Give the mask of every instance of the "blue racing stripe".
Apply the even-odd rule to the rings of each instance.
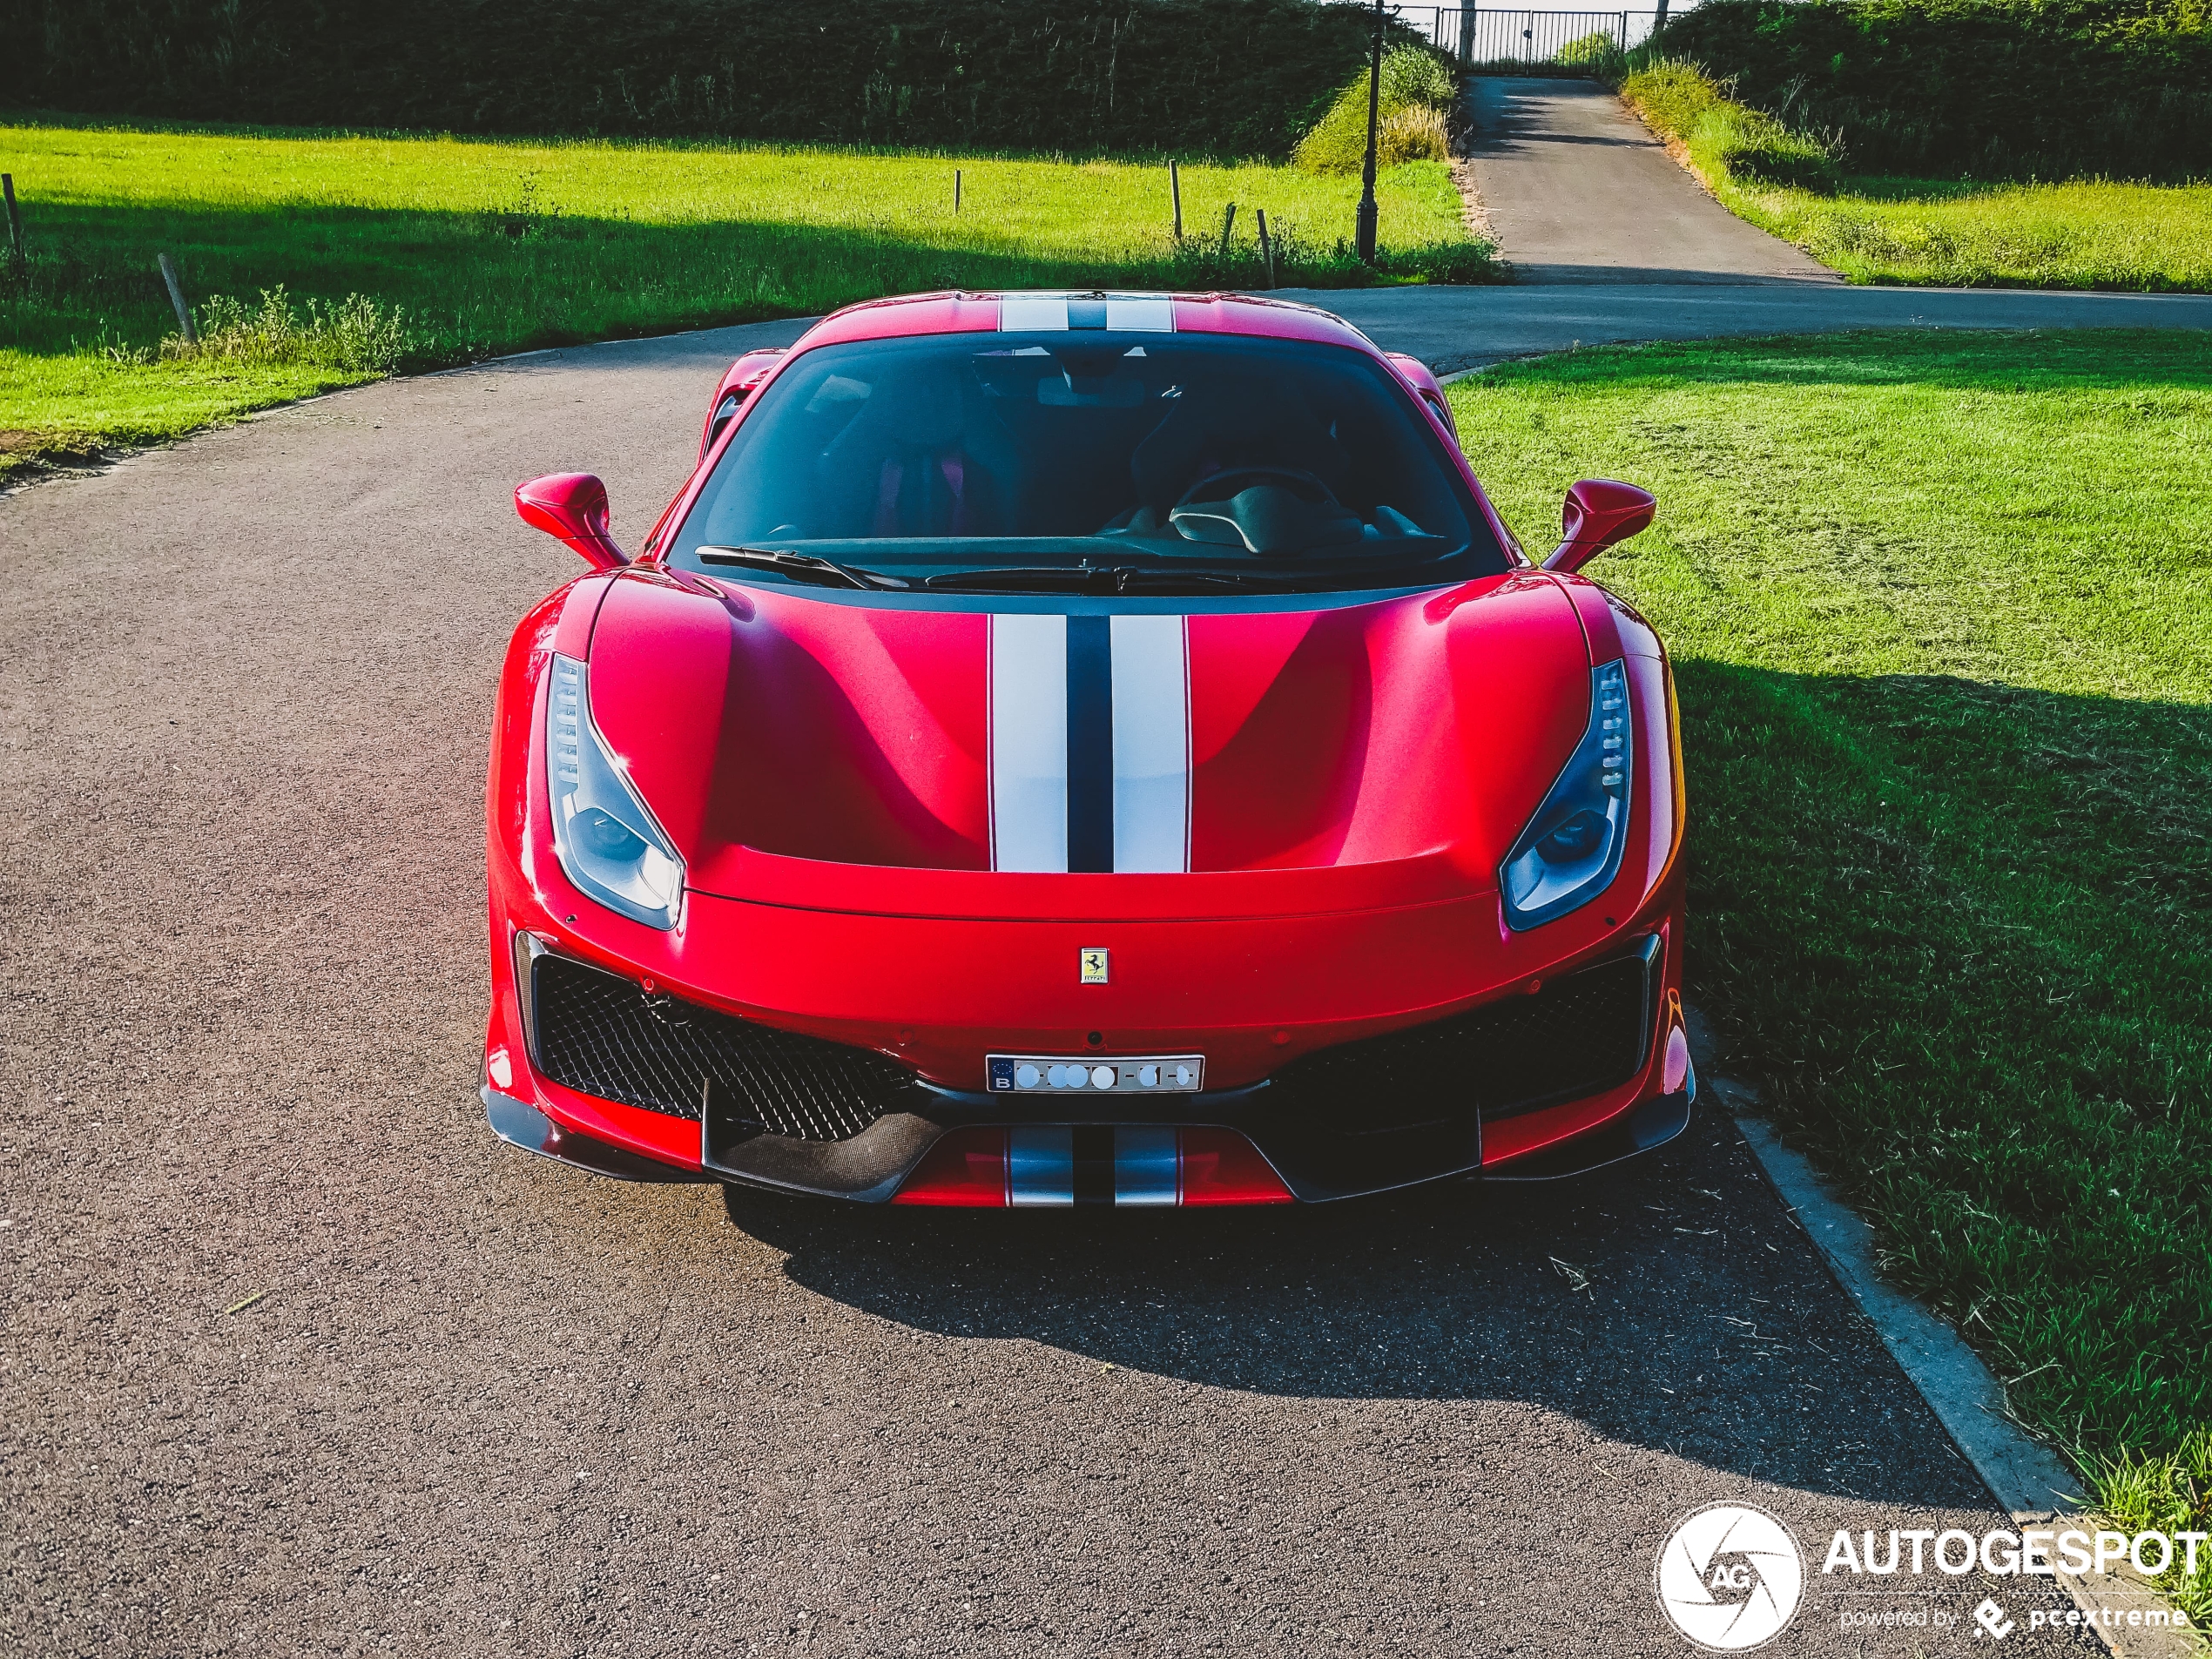
[[[1067,707],[1067,869],[1071,872],[1111,872],[1114,867],[1114,744],[1110,617],[1100,616],[1069,617],[1066,621]]]

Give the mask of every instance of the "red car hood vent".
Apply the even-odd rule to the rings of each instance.
[[[996,610],[921,610],[639,572],[610,583],[590,641],[590,694],[596,719],[685,855],[698,891],[806,903],[838,866],[843,886],[916,894],[914,872],[966,873],[964,908],[998,911],[984,893],[1112,878],[1120,895],[1191,889],[1207,873],[1343,871],[1370,902],[1398,902],[1490,887],[1497,861],[1562,764],[1587,720],[1588,654],[1572,603],[1550,577],[1523,573],[1408,597],[1301,611],[1214,610],[1129,614],[1001,598]]]

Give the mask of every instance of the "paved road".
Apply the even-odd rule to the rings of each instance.
[[[1502,253],[1521,281],[1547,283],[1838,283],[1841,280],[1806,253],[1735,217],[1707,195],[1610,91],[1586,80],[1478,77],[1467,93],[1476,130],[1467,164]]]
[[[573,568],[570,555],[512,519],[507,486],[543,470],[590,466],[610,480],[619,533],[636,537],[678,482],[716,369],[783,326],[590,348],[361,389],[0,500],[0,737],[14,808],[0,863],[0,1651],[10,1655],[1440,1654],[1678,1654],[1649,1588],[1658,1541],[1692,1505],[1750,1498],[1783,1515],[1818,1558],[1831,1528],[1994,1525],[1988,1498],[1770,1192],[1727,1120],[1703,1113],[1684,1141],[1632,1172],[1539,1197],[1441,1197],[1268,1216],[970,1217],[878,1212],[604,1184],[494,1144],[474,1096],[484,1000],[480,799],[493,672],[512,619]],[[1971,1649],[1958,1632],[1841,1635],[1837,1588],[1819,1577],[1780,1653],[1903,1653]],[[1939,1580],[1939,1608],[1961,1614],[1986,1587]]]

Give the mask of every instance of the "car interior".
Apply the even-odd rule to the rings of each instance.
[[[1504,564],[1423,412],[1386,366],[1345,347],[1234,336],[1116,335],[1085,330],[1082,334],[960,334],[860,342],[807,351],[767,387],[732,436],[673,548],[679,563],[699,548],[877,542],[941,561],[960,543],[1048,537],[1094,543],[1067,556],[1089,556],[1106,538],[1140,556],[1272,561],[1373,552],[1429,559],[1469,550]]]

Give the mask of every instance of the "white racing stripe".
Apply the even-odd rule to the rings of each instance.
[[[1068,867],[1067,618],[1058,615],[995,614],[990,618],[990,780],[993,867],[1001,871],[1064,872]]]
[[[1112,332],[1175,332],[1173,301],[1170,298],[1155,296],[1109,296],[1030,293],[1005,294],[1001,297],[1000,329],[1003,332],[1065,332],[1073,327],[1103,327]],[[1071,318],[1071,299],[1079,314]]]
[[[1174,332],[1173,302],[1166,299],[1109,299],[1106,302],[1106,328],[1112,331]]]
[[[1110,618],[1113,729],[1113,868],[1117,872],[1182,872],[1189,867],[1189,684],[1184,617],[1178,616],[1125,615]]]
[[[1016,294],[1001,297],[1000,328],[1005,332],[1064,332],[1069,328],[1066,295]]]

